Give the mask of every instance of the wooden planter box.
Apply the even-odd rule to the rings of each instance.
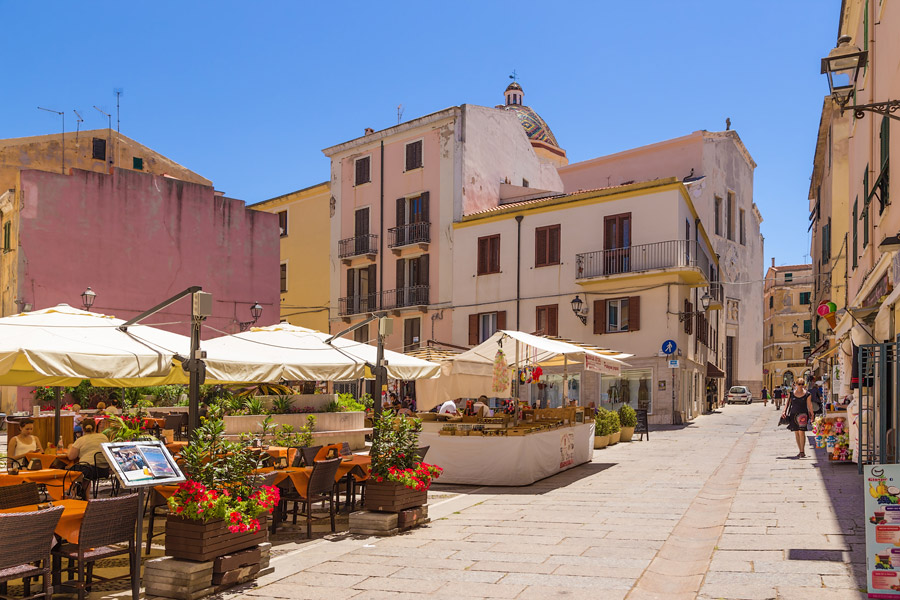
[[[176,558],[197,561],[206,561],[255,546],[266,541],[268,537],[267,522],[267,514],[259,515],[260,530],[256,532],[231,533],[225,520],[216,520],[205,522],[184,519],[176,516],[168,516],[166,524],[165,547],[166,554]]]
[[[418,491],[410,489],[396,482],[376,482],[370,478],[367,484],[365,496],[365,509],[370,511],[393,512],[398,512],[411,508],[427,504],[427,491]]]

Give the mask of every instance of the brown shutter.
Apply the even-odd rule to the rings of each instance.
[[[488,249],[489,245],[489,238],[479,238],[477,248],[477,274],[480,275],[488,272],[488,257],[489,253]]]
[[[547,263],[547,229],[535,229],[535,267],[546,265]]]
[[[489,247],[490,253],[489,268],[491,272],[500,272],[500,235],[490,238]]]
[[[376,310],[377,306],[376,300],[377,296],[376,278],[377,274],[377,265],[372,264],[368,268],[368,310]]]
[[[633,296],[629,298],[629,316],[628,331],[638,331],[640,328],[640,296]]]
[[[396,201],[396,225],[399,227],[405,224],[406,204],[406,198],[398,198]]]
[[[425,254],[418,258],[419,264],[419,280],[417,284],[426,287],[418,292],[418,300],[417,304],[429,304],[429,294],[430,290],[429,285],[429,254]]]
[[[594,321],[594,334],[602,334],[606,333],[606,300],[596,300],[594,303],[594,313],[593,317]]]
[[[548,256],[548,264],[559,264],[560,260],[560,226],[556,226],[549,229],[547,234]]]
[[[547,334],[551,336],[558,336],[558,306],[554,305],[549,307],[548,308],[548,330]]]
[[[397,291],[405,287],[405,259],[398,259],[396,263],[396,285]]]
[[[469,314],[469,330],[468,334],[469,340],[469,345],[474,346],[478,345],[478,314]]]
[[[498,311],[497,316],[497,329],[502,330],[506,329],[506,311]]]
[[[426,223],[430,223],[430,209],[429,207],[430,193],[426,191],[422,193],[422,222]]]
[[[541,318],[542,312],[546,318],[546,310],[542,307],[536,307],[535,326],[535,334],[540,335],[546,333],[542,327]]]
[[[354,269],[347,269],[347,296],[350,297],[354,296]]]

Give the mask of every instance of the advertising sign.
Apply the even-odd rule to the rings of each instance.
[[[876,465],[864,467],[864,483],[867,573],[868,573],[868,598],[896,599],[900,597],[900,465]]]
[[[109,443],[105,443],[101,445],[107,461],[113,468],[122,485],[127,488],[143,487],[152,485],[169,484],[185,481],[185,477],[171,455],[161,441],[136,441]]]
[[[584,366],[586,370],[607,375],[618,375],[621,373],[620,364],[605,360],[602,357],[586,353],[584,357]]]

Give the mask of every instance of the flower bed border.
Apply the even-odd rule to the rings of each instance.
[[[217,519],[205,522],[191,520],[172,515],[168,515],[166,523],[165,550],[166,554],[175,558],[197,561],[205,561],[252,547],[268,540],[267,514],[263,514],[258,517],[260,525],[259,531],[234,533],[230,531],[225,520]]]
[[[400,512],[406,509],[427,504],[427,490],[418,491],[408,488],[399,483],[387,481],[377,482],[371,479],[367,483],[364,509],[372,511],[387,512]]]

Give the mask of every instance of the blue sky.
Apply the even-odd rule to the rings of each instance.
[[[0,16],[7,25],[0,39],[6,84],[0,98],[0,138],[57,133],[59,117],[35,109],[38,105],[65,111],[67,131],[75,128],[74,108],[85,118],[82,129],[106,127],[106,118],[92,108],[93,104],[115,114],[114,88],[122,88],[121,131],[213,181],[219,190],[252,203],[327,180],[330,166],[320,149],[360,136],[366,126],[379,129],[396,124],[399,103],[405,120],[464,103],[498,105],[512,69],[518,72],[527,103],[544,116],[572,163],[704,129],[722,130],[728,116],[757,162],[754,197],[764,217],[766,263],[788,264],[808,261],[808,187],[821,104],[828,87],[818,62],[835,45],[840,0],[756,0],[748,2],[646,0],[639,2],[342,2],[54,2],[0,0]]]

